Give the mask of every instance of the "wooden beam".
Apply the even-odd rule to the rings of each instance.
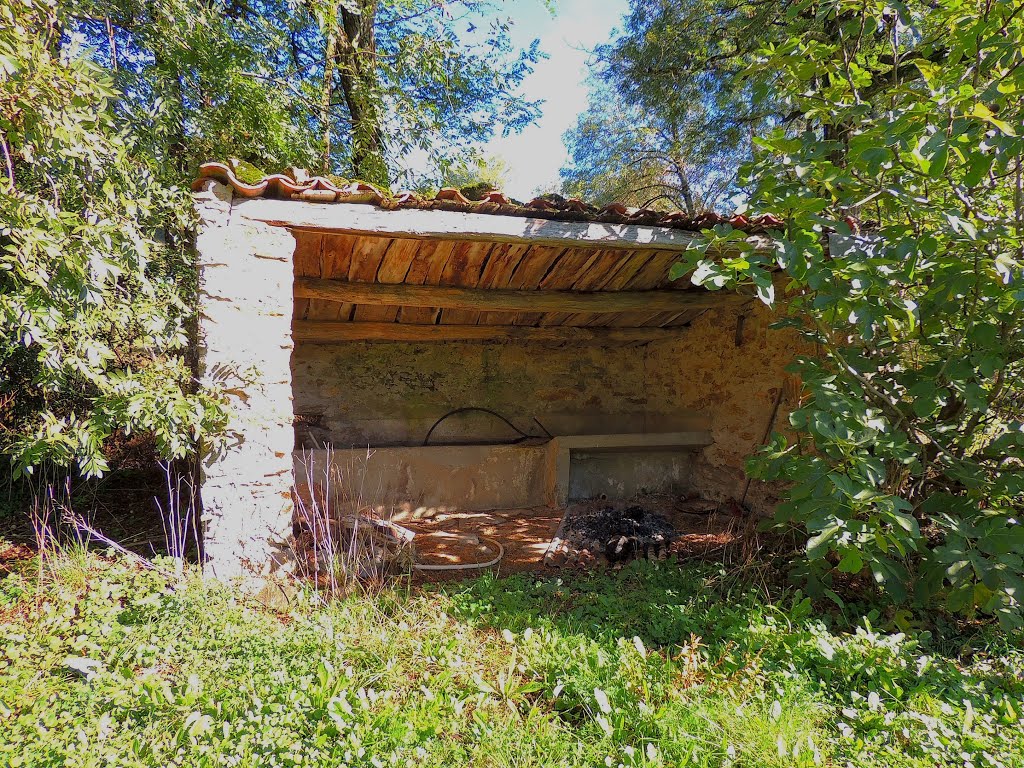
[[[535,342],[616,344],[645,343],[678,338],[684,328],[573,327],[565,326],[544,327],[468,325],[421,325],[396,323],[315,321],[295,320],[292,333],[294,342],[331,343],[367,341],[438,342],[465,341],[487,341],[496,342],[513,340]]]
[[[664,249],[680,252],[687,250],[696,233],[667,227],[593,222],[571,222],[517,216],[414,209],[384,210],[368,204],[329,204],[261,198],[239,199],[236,195],[231,214],[275,225],[309,230],[416,239],[471,240],[548,245],[631,249]],[[759,249],[767,251],[771,243],[767,238],[752,235],[749,239]]]
[[[316,299],[356,304],[446,308],[482,311],[529,312],[613,313],[637,311],[654,313],[661,312],[675,312],[698,308],[712,308],[748,301],[752,298],[727,291],[710,292],[704,289],[678,290],[579,292],[568,291],[487,289],[424,285],[362,283],[303,277],[296,277],[294,285],[294,297],[304,299]]]

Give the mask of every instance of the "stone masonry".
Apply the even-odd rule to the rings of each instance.
[[[288,230],[232,216],[232,189],[210,179],[193,197],[203,224],[197,242],[200,269],[199,372],[201,386],[218,386],[229,394],[232,413],[227,440],[218,452],[207,450],[201,460],[205,572],[222,579],[268,574],[290,562],[287,540],[291,533],[293,449],[291,358],[292,348],[291,324],[294,238]]]

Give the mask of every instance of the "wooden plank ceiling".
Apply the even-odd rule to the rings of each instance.
[[[729,301],[729,295],[715,294],[713,299],[703,288],[692,287],[687,280],[669,281],[669,268],[680,256],[669,250],[610,249],[605,247],[564,247],[541,244],[419,239],[294,230],[297,243],[294,260],[297,282],[323,290],[297,290],[294,311],[298,339],[333,340],[388,337],[387,324],[397,324],[394,338],[407,338],[420,332],[403,326],[452,326],[436,332],[437,339],[464,337],[484,338],[483,329],[468,333],[468,325],[494,328],[497,339],[501,328],[522,327],[509,338],[530,338],[529,328],[566,330],[533,334],[540,340],[598,339],[602,329],[617,329],[606,337],[618,340],[648,340],[657,336],[655,329],[679,329],[708,309],[710,302]],[[562,292],[567,296],[599,294],[593,306],[600,309],[600,296],[615,292],[631,292],[630,311],[551,311],[550,299],[539,311],[487,310],[484,290],[493,290],[502,295],[522,298],[521,291]],[[440,295],[468,293],[468,299],[446,306],[401,305],[377,302],[359,303],[321,297],[333,287],[352,283],[404,286],[406,296],[417,286],[441,286],[478,290],[436,292]],[[645,310],[641,291],[664,297],[665,291],[677,291],[658,303],[671,309]],[[433,300],[434,294],[425,289],[420,295]],[[577,333],[571,328],[589,329]]]

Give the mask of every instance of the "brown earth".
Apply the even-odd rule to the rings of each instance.
[[[403,525],[416,533],[415,545],[417,562],[428,564],[463,564],[485,562],[495,556],[494,547],[483,541],[476,543],[467,534],[499,541],[504,548],[503,559],[490,569],[499,575],[518,573],[558,574],[561,569],[544,565],[543,557],[558,529],[566,509],[536,507],[535,508],[484,512],[459,511],[438,513],[428,518],[404,521]],[[740,541],[745,527],[745,519],[729,513],[716,511],[714,504],[696,505],[668,497],[644,498],[638,503],[667,517],[677,532],[668,554],[681,559],[712,557],[721,554],[725,548]],[[481,569],[462,569],[449,571],[416,572],[415,578],[420,581],[439,581],[466,578],[481,573]],[[609,502],[587,502],[592,505],[607,506]],[[602,559],[596,567],[605,567]]]

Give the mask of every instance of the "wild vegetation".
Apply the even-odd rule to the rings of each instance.
[[[808,584],[826,591],[833,572],[859,573],[866,568],[895,600],[941,601],[953,611],[994,613],[1007,626],[1020,626],[1024,573],[1024,528],[1019,521],[1024,491],[1024,395],[1020,374],[1024,351],[1022,144],[1024,121],[1021,8],[1011,3],[948,2],[935,5],[846,4],[793,7],[825,35],[794,35],[761,49],[742,77],[753,94],[769,91],[805,128],[783,124],[757,141],[761,151],[745,169],[751,212],[771,211],[785,219],[785,229],[771,233],[771,254],[746,251],[736,259],[693,258],[694,282],[716,287],[750,282],[766,302],[773,302],[773,270],[783,269],[790,319],[817,351],[796,363],[807,397],[791,419],[795,437],[778,436],[751,467],[759,476],[790,482],[789,499],[779,507],[778,522],[807,529]],[[707,235],[705,253],[737,235],[722,229]]]
[[[724,225],[709,231],[674,274],[710,288],[753,290],[816,351],[794,365],[805,390],[789,424],[751,464],[751,473],[789,488],[775,520],[779,531],[807,542],[792,569],[808,595],[847,609],[838,582],[868,578],[890,601],[974,618],[996,616],[1007,631],[1020,631],[1024,585],[1024,335],[1024,5],[994,0],[946,0],[942,2],[637,0],[619,37],[597,52],[597,76],[614,110],[597,99],[574,133],[566,191],[700,211],[738,192],[743,213],[772,213],[784,223],[753,242]],[[0,4],[0,449],[18,473],[55,465],[87,476],[105,471],[105,443],[120,432],[150,432],[164,457],[191,455],[224,424],[225,405],[217,390],[197,391],[185,344],[193,308],[192,216],[183,186],[200,160],[232,156],[267,169],[296,166],[383,183],[403,181],[402,155],[418,150],[439,169],[485,167],[465,151],[493,131],[523,125],[538,109],[518,89],[538,50],[514,50],[504,21],[476,28],[484,3],[399,0],[279,3],[20,0]],[[1018,688],[985,699],[976,687],[1008,680],[966,663],[967,677],[916,669],[921,638],[822,634],[829,648],[862,648],[800,677],[819,632],[788,595],[770,608],[733,592],[756,627],[782,621],[800,640],[758,656],[740,614],[699,602],[710,689],[680,683],[675,659],[687,639],[665,639],[658,655],[644,655],[635,679],[613,665],[629,632],[605,636],[581,607],[575,648],[586,662],[575,699],[531,666],[507,674],[527,682],[514,707],[481,686],[472,695],[498,712],[532,716],[551,753],[584,764],[687,742],[661,733],[698,735],[700,760],[723,762],[748,746],[728,728],[773,736],[748,763],[769,759],[780,735],[787,760],[813,760],[816,751],[855,764],[884,759],[924,765],[1013,753]],[[304,693],[294,680],[319,680],[302,652],[319,622],[373,648],[346,616],[404,615],[422,623],[425,648],[463,621],[481,652],[509,654],[462,602],[499,600],[486,583],[409,601],[361,601],[299,615],[288,631],[210,588],[169,586],[110,567],[105,596],[57,582],[40,599],[38,616],[22,615],[22,598],[8,597],[14,634],[3,653],[23,653],[3,683],[41,692],[4,716],[25,726],[99,703],[114,714],[83,725],[87,739],[126,733],[119,745],[162,743],[159,759],[198,755],[238,718],[284,712]],[[483,706],[460,704],[452,743],[381,726],[374,712],[396,716],[443,705],[395,678],[396,703],[365,706],[365,734],[387,749],[471,750],[493,735],[513,751],[527,749],[516,715],[477,720]],[[217,633],[271,654],[286,676],[261,678],[260,706],[226,713],[196,692],[176,673],[191,669],[206,686],[232,679],[175,648],[232,655]],[[629,578],[675,580],[700,594],[704,576],[655,572],[573,586],[567,594],[582,606],[601,594],[606,616],[645,609]],[[79,635],[109,650],[119,677],[82,681],[35,674],[61,654],[78,652]],[[359,668],[364,689],[401,668],[401,619],[386,625],[395,639]],[[178,688],[159,688],[145,718],[127,714],[144,670],[164,664]],[[273,743],[331,750],[342,725],[304,731],[298,722]],[[622,732],[590,684],[611,698],[613,672],[627,676]],[[803,713],[784,734],[771,697],[798,689]],[[534,609],[563,586],[521,584],[523,617]],[[83,630],[72,599],[97,599],[98,628]],[[904,670],[883,687],[864,669],[885,665]],[[748,650],[740,668],[720,661],[730,641]],[[74,729],[50,729],[48,739],[78,738]],[[210,631],[193,639],[181,615]],[[816,720],[809,707],[824,703],[833,719]],[[550,648],[528,662],[556,666]],[[58,692],[79,709],[51,707]],[[458,699],[471,685],[453,672]]]
[[[606,82],[626,104],[642,110],[646,120],[675,121],[690,142],[708,141],[702,130],[729,146],[746,214],[771,213],[786,222],[759,248],[726,225],[708,231],[689,259],[675,266],[675,273],[714,290],[746,286],[774,306],[785,293],[786,325],[799,329],[814,352],[794,364],[805,391],[787,434],[777,434],[749,468],[757,477],[787,482],[787,500],[777,509],[778,528],[808,533],[806,560],[797,569],[814,596],[831,596],[835,575],[868,572],[894,601],[939,602],[953,611],[994,613],[1006,626],[1020,626],[1024,575],[1024,462],[1024,397],[1020,369],[1024,355],[1024,208],[1022,159],[1024,122],[1024,20],[1020,3],[953,0],[903,3],[789,0],[774,3],[661,0],[650,14],[647,3],[635,3],[622,35],[597,53]],[[644,188],[644,183],[681,185],[678,165],[665,166],[666,144],[646,155],[654,165],[632,165],[610,178],[594,157],[603,154],[589,137],[602,136],[586,115],[572,136],[576,165],[565,173],[570,187]],[[721,177],[722,166],[690,151],[700,171]]]
[[[151,433],[164,456],[174,458],[192,453],[197,436],[216,432],[225,414],[216,392],[194,392],[185,355],[194,279],[188,253],[189,200],[181,189],[162,183],[156,167],[136,136],[125,131],[114,110],[119,95],[95,63],[73,51],[61,54],[62,16],[43,0],[0,5],[0,212],[0,453],[9,457],[16,475],[41,465],[74,466],[85,476],[101,473],[108,467],[102,446],[116,429]]]
[[[538,113],[517,89],[539,51],[512,49],[508,24],[481,0],[448,3],[420,0],[213,3],[64,0],[20,0],[0,4],[0,454],[11,458],[16,476],[39,467],[69,468],[86,477],[105,472],[110,437],[139,431],[151,434],[162,458],[185,457],[217,438],[224,423],[225,403],[216,388],[198,391],[187,353],[188,327],[194,319],[194,216],[186,189],[201,161],[238,158],[246,171],[299,166],[322,173],[360,178],[377,183],[434,183],[449,166],[477,162],[471,148],[497,130],[516,130]],[[426,157],[421,178],[412,180],[400,160],[413,151]]]
[[[417,590],[387,589],[324,605],[302,601],[286,614],[273,613],[222,587],[71,552],[41,579],[31,561],[0,584],[0,762],[12,766],[382,766],[387,765],[562,766],[1016,766],[1024,762],[1024,655],[1019,634],[1002,635],[987,628],[933,624],[928,630],[911,617],[859,616],[855,608],[816,616],[805,595],[715,567],[638,561],[617,574],[540,580],[520,575]]]

